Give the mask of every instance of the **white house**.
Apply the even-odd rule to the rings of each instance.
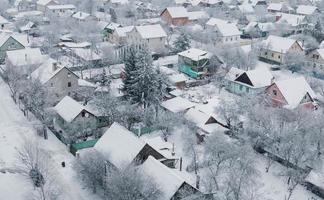
[[[71,4],[61,4],[59,5],[50,5],[46,6],[45,13],[45,15],[49,15],[64,16],[68,16],[72,15],[75,11],[76,9],[75,5]]]
[[[240,35],[242,34],[234,23],[231,23],[227,21],[220,19],[216,18],[212,18],[206,23],[207,27],[214,31],[217,37],[217,42],[221,43],[222,44],[229,44],[234,45],[232,44],[238,45],[240,42]]]

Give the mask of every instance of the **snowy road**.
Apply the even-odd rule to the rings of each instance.
[[[17,150],[22,143],[24,136],[30,138],[37,137],[33,128],[33,123],[26,119],[11,98],[9,89],[2,79],[0,79],[0,168],[13,168],[17,160],[16,156],[17,154]],[[76,176],[76,173],[73,169],[72,165],[74,158],[68,151],[65,145],[62,144],[53,134],[49,134],[49,139],[47,140],[40,139],[41,144],[41,148],[50,153],[51,167],[52,172],[57,175],[57,182],[62,192],[62,196],[58,199],[67,200],[85,200],[89,199],[93,200],[100,199],[96,196],[92,195],[90,191],[83,189]],[[7,199],[23,200],[33,192],[32,183],[25,177],[19,174],[5,173],[0,173],[0,200],[3,196]],[[61,164],[62,160],[66,162],[66,167],[62,169]]]

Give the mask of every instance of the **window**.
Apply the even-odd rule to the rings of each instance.
[[[246,88],[246,92],[249,93],[249,88]]]
[[[267,52],[265,52],[264,55],[267,55]]]
[[[278,57],[279,60],[281,58],[279,54]]]
[[[243,86],[241,84],[240,86],[240,91],[244,90],[243,89]]]
[[[71,77],[71,73],[69,71],[67,75],[69,77]]]
[[[272,53],[272,57],[274,57],[274,53]]]
[[[53,87],[54,85],[54,83],[50,83],[50,86]]]
[[[273,95],[276,96],[277,96],[277,91],[275,90],[273,90]]]
[[[71,82],[68,82],[68,87],[71,87],[72,86]]]
[[[84,110],[81,114],[82,117],[85,117],[85,113]]]

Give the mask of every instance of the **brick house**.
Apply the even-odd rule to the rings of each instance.
[[[189,15],[185,7],[167,7],[166,9],[162,11],[161,15],[160,15],[162,19],[170,25],[178,26],[182,26],[187,24],[190,22],[189,17]]]

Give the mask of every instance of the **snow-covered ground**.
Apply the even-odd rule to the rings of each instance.
[[[5,171],[4,168],[14,169],[17,162],[17,149],[19,149],[24,137],[31,138],[39,138],[41,148],[50,154],[50,163],[51,173],[56,175],[56,180],[62,192],[62,196],[58,199],[67,200],[86,200],[91,199],[95,200],[99,198],[83,188],[77,177],[76,171],[74,171],[72,164],[75,158],[69,152],[66,146],[61,143],[51,132],[49,135],[49,140],[44,140],[36,135],[33,125],[38,122],[32,122],[26,119],[11,98],[8,86],[0,78],[0,161],[0,171]],[[27,177],[22,176],[18,173],[11,173],[7,171],[6,173],[0,173],[0,199],[20,200],[24,200],[34,192],[32,184]],[[62,169],[61,164],[62,160],[66,162],[66,167]]]

